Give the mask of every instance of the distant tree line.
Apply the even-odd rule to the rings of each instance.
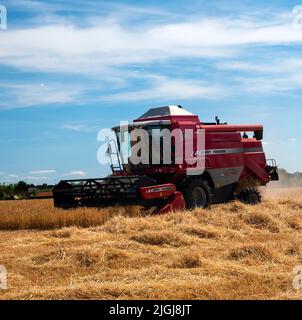
[[[7,184],[0,184],[0,200],[21,199],[28,198],[35,195],[36,193],[41,192],[45,192],[52,191],[53,187],[53,185],[44,184],[40,185],[28,184],[27,183],[23,181],[19,181],[18,183],[6,185]]]
[[[0,184],[0,200],[20,199],[29,198],[34,196],[40,192],[48,192],[53,190],[53,185],[44,184],[40,185],[28,184],[23,181],[19,181],[18,183],[6,185],[7,184]],[[271,186],[282,187],[302,187],[302,172],[290,173],[283,169],[278,170],[280,179],[278,182],[274,182]]]

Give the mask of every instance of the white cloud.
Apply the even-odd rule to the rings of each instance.
[[[218,69],[237,71],[242,72],[239,77],[233,76],[232,79],[239,84],[240,87],[246,91],[251,92],[257,92],[269,94],[273,92],[291,91],[302,88],[302,60],[288,56],[283,58],[266,60],[263,56],[263,62],[237,61],[232,61],[217,63],[216,65]],[[243,72],[247,74],[242,74]]]
[[[31,12],[35,11],[42,12],[48,10],[52,9],[51,8],[55,9],[51,5],[44,3],[40,1],[26,0],[10,0],[10,6],[14,7],[15,8],[22,8],[22,10],[27,10]]]
[[[19,107],[19,108],[47,104],[64,104],[69,103],[75,100],[77,95],[80,93],[80,90],[75,88],[62,87],[56,84],[19,84],[5,83],[1,82],[0,85],[1,92],[0,95],[2,102],[0,102],[0,109],[9,109]]]
[[[55,24],[18,30],[9,30],[0,34],[1,51],[0,56],[2,64],[24,69],[54,72],[87,73],[103,74],[107,68],[132,64],[153,62],[178,57],[204,57],[211,58],[228,56],[247,46],[264,45],[276,45],[294,43],[302,43],[302,34],[300,30],[295,30],[290,19],[285,23],[282,18],[278,21],[262,20],[215,18],[198,18],[177,23],[160,23],[143,26],[139,29],[123,25],[116,19],[111,18],[107,20],[103,18],[101,23],[89,27],[81,28],[73,24]]]
[[[14,174],[10,174],[10,175],[5,176],[1,178],[2,181],[10,183],[15,183],[18,181],[25,181],[29,183],[31,181],[43,181],[48,179],[48,177],[44,176],[30,176],[32,175],[24,176],[19,176]]]
[[[82,13],[96,14],[96,12],[101,12],[110,10],[115,13],[120,13],[124,15],[138,14],[157,15],[167,15],[172,13],[168,12],[161,9],[150,7],[143,7],[126,5],[119,3],[110,3],[99,1],[92,1],[85,3],[85,6],[81,5],[76,1],[64,1],[66,2],[58,1],[54,1],[50,3],[34,0],[10,0],[10,5],[15,8],[24,11],[26,10],[32,13],[34,11],[43,14],[43,17],[47,17],[49,13],[53,14],[59,11],[63,11],[78,12]]]
[[[56,170],[52,169],[48,170],[42,170],[30,171],[29,174],[41,174],[52,173],[56,173]]]
[[[298,58],[287,56],[288,57],[279,58],[275,59],[262,57],[262,62],[256,61],[230,61],[217,63],[216,65],[218,69],[223,69],[235,71],[241,71],[250,73],[254,73],[256,75],[270,75],[275,78],[277,76],[284,76],[286,73],[286,78],[291,77],[302,77],[302,60]]]
[[[151,87],[145,90],[129,91],[123,93],[119,93],[114,95],[108,96],[103,97],[104,100],[115,101],[128,101],[151,100],[168,100],[179,101],[179,99],[188,99],[192,98],[209,99],[214,99],[225,94],[223,88],[217,86],[211,85],[201,81],[194,81],[178,79],[172,79],[164,77],[153,77]]]
[[[216,69],[237,70],[260,73],[255,77],[229,77],[235,83],[227,90],[221,85],[169,77],[159,77],[148,83],[142,82],[138,90],[129,89],[125,92],[106,94],[99,88],[91,88],[82,80],[80,88],[65,83],[27,84],[0,84],[0,109],[7,109],[49,104],[88,103],[88,98],[94,100],[96,90],[103,101],[129,100],[171,100],[221,97],[227,92],[269,92],[291,90],[302,86],[302,72],[292,70],[302,70],[302,63],[299,57],[286,60],[284,64],[270,59],[267,63],[254,64],[243,61],[235,61],[234,57],[242,58],[242,53],[257,47],[298,45],[302,44],[302,32],[293,28],[291,12],[279,12],[265,17],[265,13],[258,12],[249,16],[239,12],[237,18],[225,17],[183,16],[176,22],[167,13],[157,9],[117,5],[117,10],[107,7],[107,17],[96,18],[93,12],[99,12],[91,5],[82,9],[89,13],[86,21],[79,26],[77,21],[55,16],[56,10],[62,9],[62,4],[57,3],[49,9],[56,19],[46,19],[38,25],[7,30],[0,34],[1,49],[0,54],[0,65],[10,66],[21,70],[88,75],[96,77],[105,89],[125,89],[128,80],[140,76],[134,74],[133,67],[138,68],[142,65],[170,60],[177,58],[186,59],[203,58],[202,62],[210,60]],[[164,15],[165,19],[154,20],[152,24],[139,21],[139,29],[137,23],[125,20],[122,12],[135,18],[138,13],[141,19],[150,15]],[[82,132],[91,132],[97,129],[81,124],[65,124],[64,129]],[[45,8],[42,2],[36,4],[35,9],[42,12]],[[14,0],[15,5],[27,6],[23,0]],[[115,80],[115,87],[107,85]],[[216,63],[231,58],[233,61]],[[288,77],[283,77],[282,72],[288,72]],[[221,83],[227,82],[221,77]],[[78,8],[72,7],[78,13]],[[89,95],[91,89],[95,92]],[[276,72],[281,76],[275,77]]]
[[[44,180],[49,179],[45,176],[19,176],[14,174],[10,174],[2,178],[3,181],[9,181],[28,180]]]
[[[302,88],[302,72],[301,75],[287,75],[289,76],[284,75],[279,77],[278,76],[272,77],[274,76],[251,77],[252,76],[244,77],[239,77],[235,79],[239,82],[238,88],[238,92],[240,92],[239,88],[247,92],[253,93],[253,92],[265,94],[277,93],[291,91]]]
[[[5,178],[9,179],[13,179],[18,178],[18,175],[12,174],[10,174],[5,177]]]
[[[44,180],[49,179],[45,176],[23,176],[25,177],[20,177],[21,180]]]
[[[284,58],[274,59],[270,59],[265,62],[265,57],[262,57],[262,62],[259,63],[259,59],[257,62],[239,61],[235,61],[221,62],[216,64],[217,67],[222,69],[233,70],[252,72],[259,73],[274,73],[272,74],[281,73],[296,73],[302,69],[302,63],[301,59],[295,58],[289,56]]]
[[[63,129],[65,129],[78,132],[94,132],[98,130],[100,128],[96,126],[91,126],[84,124],[64,124],[60,127]]]
[[[87,174],[83,171],[72,171],[68,173],[66,173],[62,176],[74,176],[85,177]]]
[[[263,141],[262,144],[265,145],[271,145],[275,143],[271,141],[270,141]]]

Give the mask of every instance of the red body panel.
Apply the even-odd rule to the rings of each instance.
[[[240,174],[237,178],[237,182],[242,179],[251,176],[260,179],[262,184],[266,184],[269,180],[269,176],[265,170],[266,166],[266,159],[261,142],[255,138],[246,138],[242,137],[242,133],[254,132],[254,133],[263,131],[263,126],[258,124],[252,125],[229,125],[225,124],[209,125],[203,124],[196,115],[190,116],[171,116],[151,117],[142,119],[140,118],[133,122],[136,122],[169,120],[171,124],[171,130],[177,128],[183,131],[187,129],[204,129],[205,133],[205,171],[226,170],[219,173],[224,176],[230,176],[233,168],[237,168]],[[193,167],[185,162],[181,165],[176,164],[172,165],[155,165],[145,166],[143,169],[143,174],[151,175],[156,174],[174,174],[186,175],[187,169]],[[192,144],[196,143],[196,137]],[[137,173],[142,174],[139,170]]]
[[[158,208],[154,213],[157,214],[161,214],[166,213],[171,211],[182,210],[185,208],[185,201],[183,196],[181,192],[176,191],[176,185],[169,183],[167,184],[159,185],[147,187],[141,187],[139,191],[142,198],[146,200],[165,198],[167,198],[163,206]]]
[[[165,184],[147,187],[141,187],[139,191],[142,198],[147,200],[152,199],[166,197],[171,196],[176,190],[176,188],[174,184],[168,183],[169,184]]]
[[[263,126],[261,125],[202,125],[201,123],[200,128],[201,128],[208,132],[242,132],[246,131],[247,132],[251,132],[263,130]]]
[[[162,214],[167,213],[173,211],[183,210],[185,207],[185,201],[183,196],[181,192],[177,191],[168,199],[168,200],[163,207],[159,208],[156,212],[155,210],[155,214]]]

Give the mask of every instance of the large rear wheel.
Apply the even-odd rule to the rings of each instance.
[[[200,179],[194,179],[187,183],[183,189],[182,192],[184,196],[186,204],[187,209],[202,208],[207,208],[210,204],[210,189],[207,183],[204,181]]]

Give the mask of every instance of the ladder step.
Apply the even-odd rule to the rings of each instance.
[[[120,156],[117,146],[115,141],[113,139],[113,147],[112,144],[111,146],[109,141],[108,146],[108,151],[110,148],[110,155],[109,153],[111,165],[111,170],[114,171],[112,172],[123,171],[123,167],[121,163]],[[114,157],[116,161],[113,161],[113,159]],[[115,164],[113,163],[116,162]]]

